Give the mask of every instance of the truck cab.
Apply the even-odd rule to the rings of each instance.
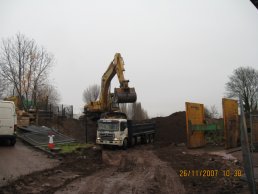
[[[0,101],[0,142],[6,141],[12,146],[14,146],[16,142],[16,133],[17,121],[17,117],[16,113],[15,106],[14,102],[10,101]]]
[[[97,134],[96,144],[110,145],[114,145],[126,148],[128,143],[128,132],[127,119],[101,119],[98,121]]]
[[[119,112],[108,112],[102,114],[101,118],[98,122],[96,143],[103,145],[115,145],[127,149],[128,145],[133,146],[139,143],[144,143],[148,144],[153,142],[156,131],[156,126],[154,122],[150,122],[144,121],[139,122],[128,120],[126,114]]]

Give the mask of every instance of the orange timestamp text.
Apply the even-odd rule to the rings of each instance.
[[[194,170],[190,170],[182,169],[184,170],[179,170],[179,176],[182,177],[215,177],[220,176],[229,177],[233,176],[234,177],[241,177],[243,173],[242,174],[242,170],[239,169],[235,170],[231,170],[227,169],[223,170],[210,169]]]

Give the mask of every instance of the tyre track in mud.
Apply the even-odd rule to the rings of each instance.
[[[103,162],[109,166],[87,177],[79,178],[56,192],[56,194],[62,193],[66,194],[71,193],[100,194],[126,193],[130,194],[145,193],[149,194],[154,193],[168,194],[169,193],[185,193],[185,188],[181,183],[177,174],[168,164],[162,161],[150,150],[143,146],[142,147],[127,150],[127,151],[118,150],[114,151],[110,150],[103,150],[102,155]]]

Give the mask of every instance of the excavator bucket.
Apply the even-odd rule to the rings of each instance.
[[[115,88],[114,97],[115,97],[115,101],[118,103],[132,103],[136,102],[137,96],[134,88]]]

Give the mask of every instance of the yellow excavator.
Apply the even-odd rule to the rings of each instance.
[[[129,80],[126,80],[123,72],[125,71],[123,58],[122,58],[120,53],[116,53],[113,59],[105,73],[103,74],[101,82],[101,89],[100,93],[99,100],[92,102],[89,103],[84,106],[84,113],[88,116],[98,119],[102,113],[107,112],[112,112],[117,111],[119,110],[118,105],[120,103],[131,103],[136,102],[137,96],[134,88],[130,88],[128,84]],[[115,75],[117,75],[120,85],[120,87],[114,89],[114,93],[110,93],[110,87],[111,81]]]

